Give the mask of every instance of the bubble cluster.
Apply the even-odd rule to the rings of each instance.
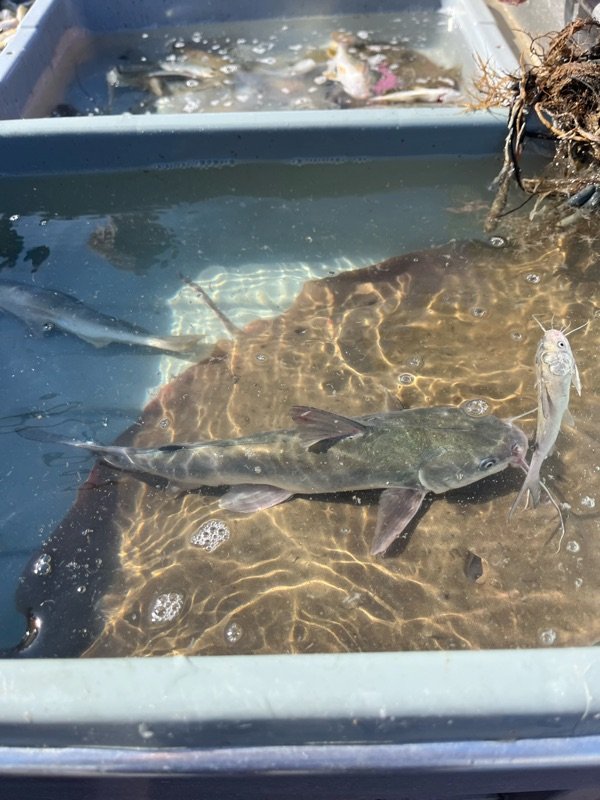
[[[415,355],[407,358],[406,365],[409,367],[418,369],[423,366],[424,360],[420,355]]]
[[[487,313],[486,309],[481,307],[473,307],[470,311],[471,315],[476,318],[480,318],[484,317]]]
[[[167,429],[169,426],[169,422],[168,418],[165,417],[160,420],[158,424],[161,429]]]
[[[591,497],[586,495],[587,496],[582,497],[580,502],[583,507],[588,508],[594,508],[596,504],[596,503],[595,499]]]
[[[208,552],[212,552],[224,542],[230,538],[230,530],[226,523],[217,519],[212,519],[203,523],[197,531],[191,537],[191,543],[202,548]]]
[[[159,624],[172,621],[180,614],[183,608],[184,596],[178,592],[169,592],[157,596],[153,601],[150,612],[150,621],[154,624]]]
[[[557,632],[553,629],[548,629],[540,632],[539,639],[542,645],[548,646],[552,645],[556,642],[557,636]]]
[[[463,404],[463,408],[468,415],[473,416],[483,416],[488,412],[489,408],[489,404],[485,400],[478,398],[467,401]]]
[[[256,360],[260,362],[265,362],[267,359],[267,355],[263,353],[258,353],[256,356]]]
[[[235,644],[242,638],[243,630],[240,624],[236,622],[231,622],[225,629],[224,634],[225,640],[230,644]]]
[[[34,575],[44,576],[50,574],[52,570],[51,556],[47,554],[41,554],[38,558],[34,563],[32,568]]]
[[[574,553],[578,553],[580,550],[580,546],[578,542],[574,540],[572,540],[567,542],[566,546],[566,550],[569,552]]]
[[[541,280],[541,278],[539,274],[535,273],[527,273],[525,277],[525,279],[528,283],[533,284],[539,284]]]

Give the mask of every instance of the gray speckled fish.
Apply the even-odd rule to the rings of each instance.
[[[527,445],[526,435],[513,424],[493,416],[472,418],[459,408],[442,406],[373,414],[352,418],[305,406],[293,406],[291,416],[298,426],[294,429],[260,433],[236,439],[177,444],[154,448],[104,446],[91,442],[60,440],[69,445],[90,450],[112,466],[125,470],[158,476],[185,490],[205,486],[232,486],[220,501],[221,507],[234,511],[250,513],[279,504],[293,495],[383,489],[371,553],[384,553],[415,515],[428,492],[440,493],[468,485],[512,465],[522,467]],[[27,438],[45,441],[58,441],[56,436],[41,429],[24,429],[19,432]]]

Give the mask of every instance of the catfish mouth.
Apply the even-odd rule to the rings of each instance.
[[[517,467],[521,469],[525,472],[528,472],[529,466],[525,458],[525,455],[527,451],[527,446],[523,446],[520,442],[515,441],[511,447],[511,457],[509,462],[511,466]]]

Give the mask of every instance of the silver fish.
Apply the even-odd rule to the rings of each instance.
[[[534,449],[526,478],[508,516],[513,513],[525,495],[529,491],[534,506],[538,505],[541,490],[540,471],[543,462],[552,451],[561,427],[563,420],[569,425],[573,425],[573,418],[568,408],[571,384],[581,396],[581,382],[577,366],[565,332],[555,329],[546,329],[538,322],[545,333],[538,344],[535,359],[536,381],[538,399],[536,435]]]
[[[152,448],[105,446],[88,441],[64,440],[42,429],[26,428],[18,432],[25,438],[64,443],[91,451],[113,466],[123,470],[158,476],[183,489],[194,489],[203,486],[232,486],[220,500],[220,508],[249,513],[274,506],[297,494],[314,494],[383,488],[371,553],[384,553],[416,514],[427,492],[441,493],[468,485],[513,465],[522,467],[527,445],[526,435],[515,425],[492,416],[472,418],[459,408],[442,406],[373,414],[352,418],[306,406],[293,406],[291,414],[297,428],[261,433],[235,439],[175,444]]]
[[[103,347],[111,343],[118,343],[148,347],[165,352],[197,355],[200,347],[201,337],[195,336],[154,336],[142,328],[102,313],[84,304],[73,296],[54,290],[40,288],[14,282],[0,281],[0,309],[22,319],[36,333],[58,329],[74,335],[97,347]]]

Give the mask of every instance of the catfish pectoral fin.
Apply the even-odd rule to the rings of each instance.
[[[396,489],[388,489],[382,492],[379,503],[378,514],[374,538],[369,552],[373,555],[384,553],[388,549],[395,539],[400,536],[408,524],[418,511],[426,494],[423,490],[400,488]]]
[[[347,437],[360,435],[369,430],[368,426],[350,418],[317,408],[297,405],[291,408],[291,417],[300,427],[299,433],[307,448],[319,442],[327,440],[334,442]]]
[[[292,492],[269,485],[240,484],[232,487],[222,496],[219,502],[220,508],[241,513],[250,513],[272,507],[283,502],[293,495]]]

